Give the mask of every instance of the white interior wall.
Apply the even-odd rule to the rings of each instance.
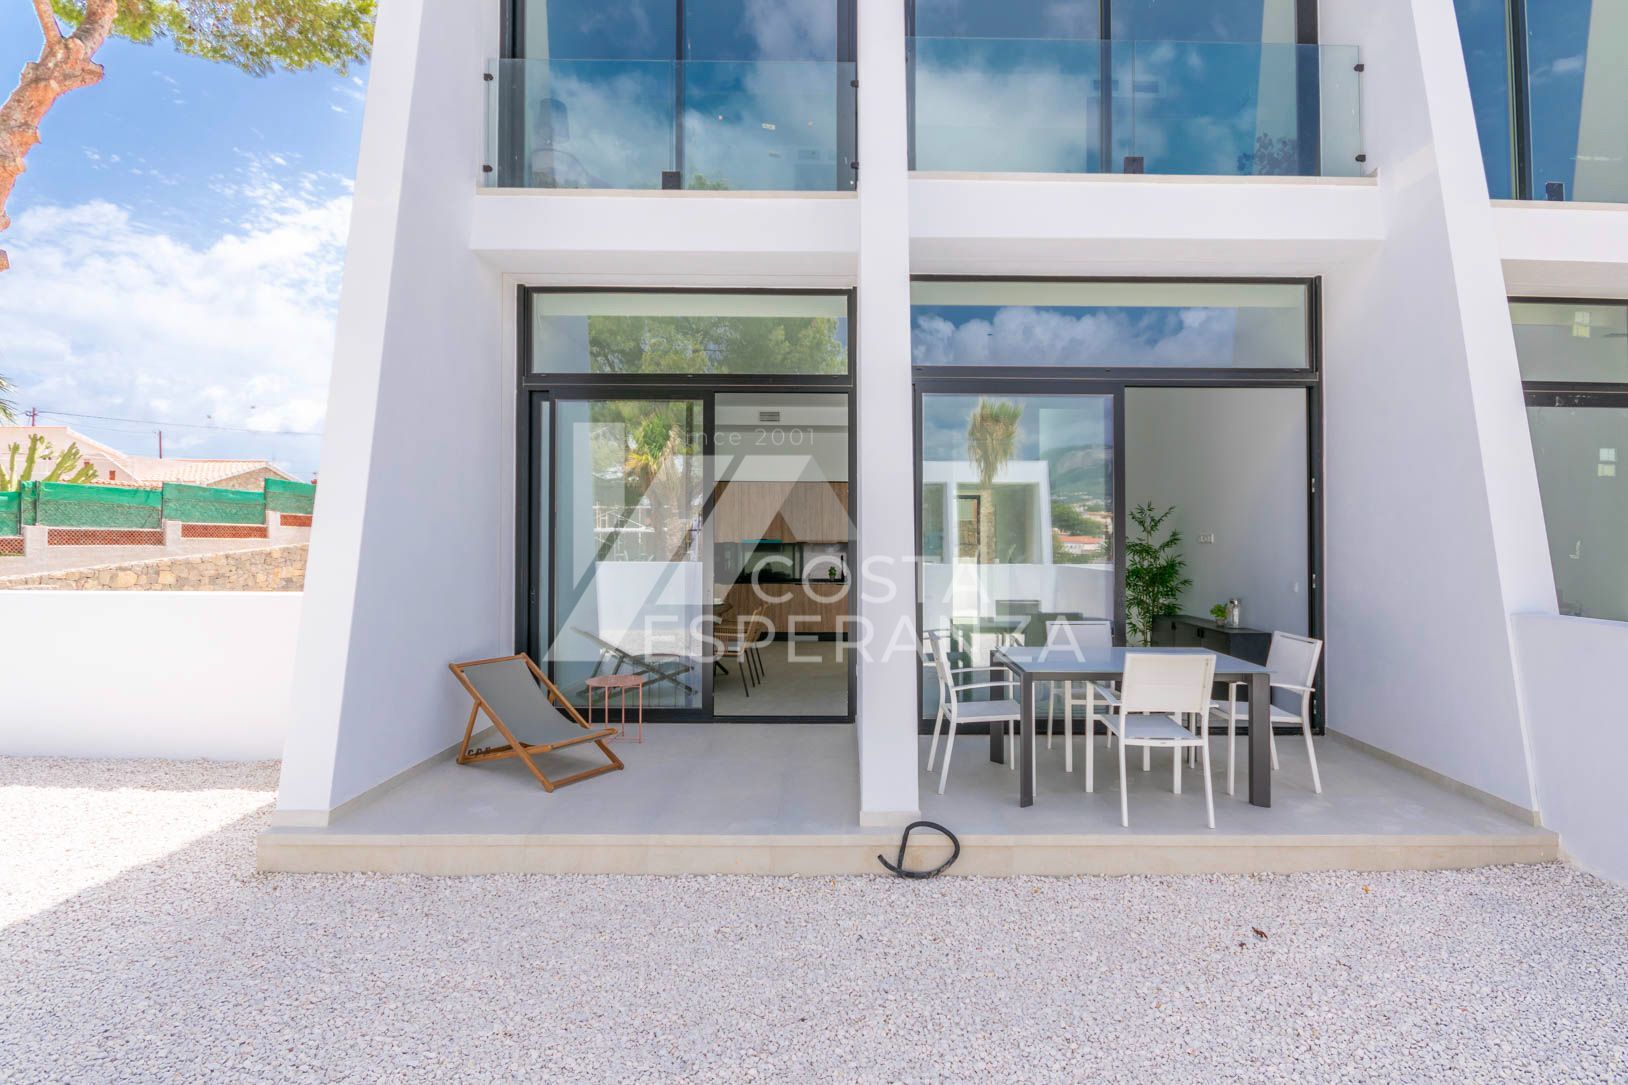
[[[512,425],[498,339],[501,311],[498,277],[469,250],[471,195],[482,154],[483,64],[498,42],[497,5],[477,5],[478,17],[460,0],[398,0],[379,10],[341,301],[317,514],[323,528],[314,534],[296,667],[294,719],[279,795],[279,817],[286,822],[323,821],[327,811],[456,742],[467,708],[446,663],[504,652],[512,645],[512,563],[505,558],[512,521]]]
[[[1522,807],[1535,808],[1508,615],[1516,609],[1553,609],[1552,581],[1493,224],[1451,0],[1413,0],[1396,5],[1324,5],[1324,38],[1359,43],[1371,74],[1365,84],[1366,141],[1381,169],[1388,242],[1375,255],[1329,274],[1324,293],[1327,622],[1327,708],[1332,727]],[[1374,539],[1375,523],[1396,525],[1383,539]]]
[[[1246,627],[1305,634],[1308,621],[1308,551],[1306,391],[1298,389],[1143,388],[1127,390],[1124,447],[1126,477],[1124,501],[1129,508],[1149,501],[1161,509],[1176,506],[1169,525],[1182,531],[1187,572],[1193,583],[1184,600],[1185,613],[1206,617],[1212,604],[1238,597]],[[1384,529],[1376,523],[1371,532],[1376,536]]]

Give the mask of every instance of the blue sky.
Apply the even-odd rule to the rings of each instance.
[[[14,227],[0,236],[14,267],[0,276],[0,370],[15,386],[17,407],[42,409],[41,422],[65,423],[128,453],[155,454],[155,424],[65,417],[66,413],[163,422],[166,455],[271,458],[302,478],[316,472],[320,438],[323,425],[334,316],[361,121],[366,69],[250,77],[232,68],[178,55],[166,45],[142,46],[114,40],[97,54],[106,71],[101,85],[69,93],[49,113],[8,207]],[[38,53],[39,29],[28,4],[0,4],[0,95],[9,93],[18,70]]]

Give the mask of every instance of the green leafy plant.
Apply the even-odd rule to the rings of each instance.
[[[1174,529],[1165,532],[1164,525],[1176,509],[1173,505],[1160,513],[1151,502],[1131,509],[1129,514],[1134,530],[1126,545],[1125,595],[1127,640],[1144,646],[1150,644],[1154,620],[1177,610],[1183,593],[1193,585],[1191,579],[1185,576],[1185,562],[1180,551],[1182,540],[1180,532]]]
[[[1209,613],[1217,625],[1225,625],[1228,617],[1228,607],[1226,603],[1217,603],[1210,608]]]

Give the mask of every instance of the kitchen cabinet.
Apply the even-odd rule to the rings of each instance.
[[[1155,619],[1151,643],[1156,646],[1187,647],[1201,647],[1250,662],[1264,664],[1271,639],[1271,632],[1247,628],[1223,626],[1207,618],[1182,615],[1172,615]]]
[[[769,537],[790,542],[847,542],[850,536],[849,483],[755,482],[724,483],[719,485],[712,518],[714,540],[725,543]]]
[[[764,607],[763,615],[777,635],[839,632],[848,610],[848,585],[844,582],[835,584],[816,582],[811,586],[800,583],[766,583],[757,588],[750,584],[730,585],[725,597],[731,605],[730,620],[750,617],[759,605]],[[724,627],[732,629],[728,622]]]

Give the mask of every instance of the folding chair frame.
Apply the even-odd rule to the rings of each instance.
[[[518,757],[547,792],[589,778],[624,768],[624,764],[606,744],[605,739],[616,734],[616,728],[593,729],[528,656],[521,654],[449,664],[449,668],[474,701],[456,760],[460,765]],[[569,718],[585,730],[582,736],[548,744],[521,743],[463,672],[463,668],[521,659],[547,693],[549,701],[560,707]],[[609,759],[609,764],[585,770],[551,781],[531,755],[556,751],[591,742]],[[506,746],[470,748],[477,718],[482,711],[507,742]]]

